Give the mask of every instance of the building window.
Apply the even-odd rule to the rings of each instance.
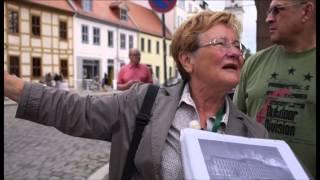
[[[170,57],[171,55],[172,57],[171,48],[171,44],[169,44],[169,48],[168,49]]]
[[[61,40],[67,40],[67,22],[63,21],[59,21],[59,36]]]
[[[156,76],[159,80],[160,76],[160,67],[158,66],[156,66]]]
[[[120,20],[124,20],[127,21],[127,10],[122,8],[120,8]]]
[[[9,32],[12,33],[19,33],[19,15],[18,11],[10,10],[8,12],[8,20]]]
[[[129,37],[129,49],[133,48],[133,36],[131,34]]]
[[[88,12],[92,11],[92,0],[82,0],[82,4],[83,10],[88,11]]]
[[[68,76],[68,61],[65,59],[61,59],[60,62],[60,71],[63,76],[63,77],[67,78]]]
[[[9,56],[9,74],[14,74],[19,77],[20,77],[20,63],[19,56]]]
[[[192,13],[192,5],[193,4],[189,3],[188,10],[189,13]]]
[[[88,43],[88,38],[89,40],[88,35],[89,35],[88,32],[88,26],[84,25],[82,25],[82,43]]]
[[[144,52],[144,38],[141,38],[141,51]]]
[[[93,31],[93,44],[98,45],[100,45],[100,29],[99,28],[95,28],[94,26]]]
[[[172,67],[169,67],[169,78],[172,78]]]
[[[32,26],[31,24],[32,28],[32,35],[36,36],[40,36],[41,31],[40,26],[40,16],[32,15],[31,20],[32,18],[31,22],[32,20]]]
[[[125,49],[126,47],[126,38],[125,34],[120,34],[120,47],[121,49]]]
[[[177,1],[178,6],[183,10],[185,10],[185,1]]]
[[[41,76],[41,59],[37,57],[33,57],[32,60],[32,74],[33,78],[40,78]]]
[[[151,53],[151,41],[152,40],[148,39],[148,52]]]
[[[109,47],[113,47],[113,37],[114,39],[113,35],[113,31],[108,31],[108,45]]]
[[[156,53],[159,54],[160,50],[160,45],[158,40],[156,43]]]

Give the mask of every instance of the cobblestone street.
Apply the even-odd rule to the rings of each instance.
[[[75,179],[79,180],[86,179],[97,170],[109,162],[110,143],[102,141],[74,137],[63,134],[54,128],[41,125],[14,117],[18,105],[4,105],[4,179],[9,180],[18,180],[22,179],[26,180],[43,179],[55,180],[62,179]],[[107,179],[106,177],[101,179]]]

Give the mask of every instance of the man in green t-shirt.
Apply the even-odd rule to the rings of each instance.
[[[234,97],[234,102],[238,108],[259,122],[265,125],[269,132],[270,138],[285,140],[290,146],[298,158],[314,177],[316,177],[316,112],[315,108],[316,104],[316,35],[315,0],[272,0],[267,15],[266,21],[269,26],[270,38],[275,45],[258,52],[246,61],[242,70],[240,82],[236,89]]]

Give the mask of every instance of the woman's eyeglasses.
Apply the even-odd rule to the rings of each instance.
[[[246,48],[242,43],[238,41],[234,41],[230,43],[226,38],[215,38],[210,40],[208,40],[210,41],[205,44],[198,47],[199,48],[210,46],[220,46],[225,49],[229,49],[229,48],[233,47],[239,50],[243,55],[244,57],[244,53],[245,55],[247,49]]]

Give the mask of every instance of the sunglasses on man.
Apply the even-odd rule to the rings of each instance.
[[[301,1],[303,2],[292,3],[292,4],[276,5],[274,6],[269,8],[267,12],[267,14],[268,16],[271,12],[272,16],[276,16],[281,12],[279,11],[283,11],[287,9],[287,7],[295,6],[297,5],[301,5],[307,3],[306,1]]]

